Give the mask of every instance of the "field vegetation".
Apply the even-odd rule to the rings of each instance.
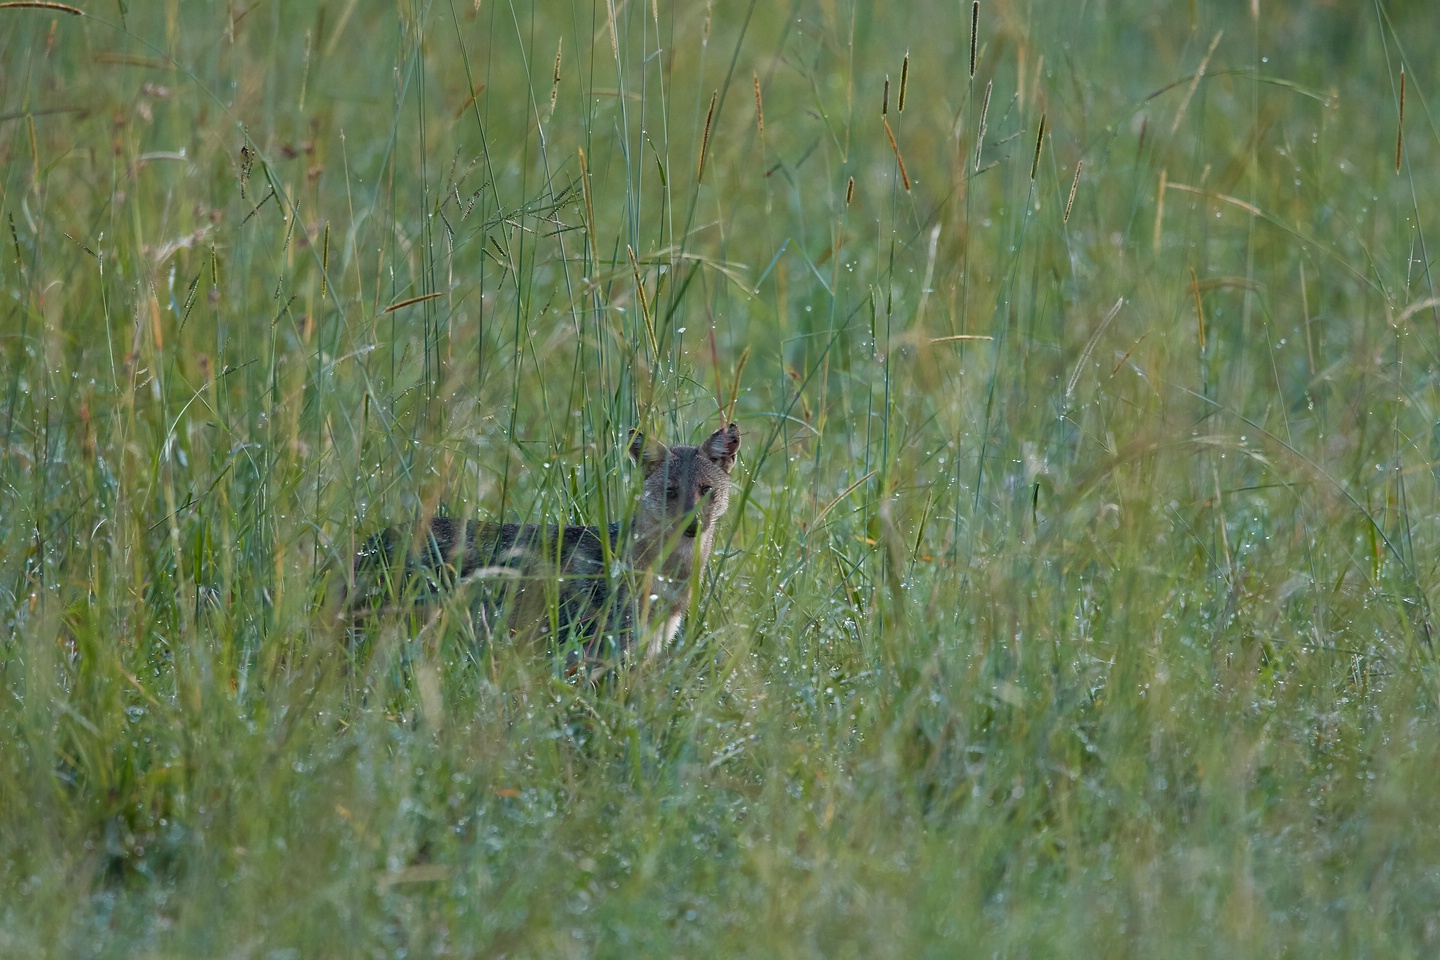
[[[588,3],[98,0],[81,4],[0,3],[0,907],[0,955],[72,957],[731,956],[776,957],[1430,957],[1440,950],[1440,670],[1440,300],[1429,219],[1440,209],[1440,134],[1432,107],[1440,39],[1429,2],[1010,2]],[[734,495],[705,582],[674,650],[592,686],[541,650],[481,639],[461,603],[345,628],[339,598],[365,536],[431,515],[595,524],[622,515],[635,483],[624,449],[629,428],[692,444],[733,417],[745,432]]]

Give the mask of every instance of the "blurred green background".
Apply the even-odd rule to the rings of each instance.
[[[1427,802],[1440,786],[1434,594],[1440,535],[1440,308],[1426,230],[1440,194],[1430,74],[1440,41],[1428,3],[796,3],[194,2],[0,5],[0,353],[0,823],[0,953],[9,956],[1433,956],[1440,938],[1440,836]],[[736,489],[700,607],[673,651],[596,690],[566,681],[543,654],[478,642],[452,609],[348,643],[333,600],[362,537],[432,513],[596,523],[632,490],[622,446],[629,427],[693,443],[729,418],[745,432]]]

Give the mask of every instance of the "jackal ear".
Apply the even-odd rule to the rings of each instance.
[[[737,424],[731,423],[724,429],[715,431],[701,446],[702,452],[712,461],[728,473],[732,469],[740,443],[740,432]]]
[[[660,443],[646,440],[643,434],[637,429],[631,429],[629,436],[628,452],[635,461],[644,465],[647,469],[655,464],[664,460],[669,451]]]

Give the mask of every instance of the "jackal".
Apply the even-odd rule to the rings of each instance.
[[[484,637],[502,628],[515,635],[554,638],[574,658],[601,663],[638,645],[647,656],[660,652],[674,639],[713,546],[717,522],[728,506],[732,471],[740,441],[739,427],[733,422],[698,444],[667,447],[632,432],[629,453],[643,469],[643,488],[630,522],[600,527],[503,524],[435,517],[414,534],[392,528],[368,540],[354,561],[362,601],[388,603],[405,595],[422,598],[455,588],[476,590],[471,607]]]

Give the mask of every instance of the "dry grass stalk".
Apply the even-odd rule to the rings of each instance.
[[[32,182],[39,183],[42,177],[40,159],[40,155],[33,112],[26,115],[27,132],[32,163]]]
[[[742,351],[735,367],[729,392],[728,399],[722,395],[717,397],[719,408],[725,418],[731,418],[737,405],[743,381],[742,376],[749,357],[750,348],[748,344]],[[715,343],[713,328],[710,332],[710,343],[712,350],[712,361],[716,370],[717,390],[722,388],[719,382],[719,366],[718,349]]]
[[[911,188],[911,183],[905,165],[894,136],[887,119],[881,118],[888,138],[896,157],[904,188],[908,192]]]
[[[1309,307],[1305,266],[1303,259],[1299,264],[1299,288],[1304,324],[1305,343],[1307,355],[1308,373],[1312,381],[1316,374],[1317,370],[1311,333],[1311,325],[1312,317]]]
[[[78,16],[83,15],[84,11],[78,8],[57,2],[48,2],[48,0],[7,0],[7,2],[0,2],[0,9],[7,9],[30,8],[52,10]]]
[[[1075,366],[1067,383],[1064,395],[1065,402],[1068,404],[1084,367],[1104,332],[1123,306],[1125,298],[1121,297],[1113,305],[1088,339],[1077,358]]]
[[[581,183],[586,215],[586,229],[590,239],[592,251],[596,250],[595,222],[589,170],[584,149],[579,147],[578,153],[581,175]]]
[[[1198,278],[1193,266],[1190,270],[1192,282],[1192,293],[1194,298],[1197,324],[1197,337],[1200,350],[1203,354],[1206,345],[1205,326],[1203,312],[1203,306]]]
[[[631,263],[638,296],[653,356],[658,356],[658,343],[652,313],[633,247],[627,244],[627,252]]]
[[[1152,239],[1152,249],[1158,253],[1161,243],[1165,197],[1167,188],[1168,168],[1161,168],[1157,197],[1156,211]]]
[[[908,79],[909,57],[908,50],[903,60],[897,104],[897,112],[903,112],[905,107]]]
[[[1205,75],[1209,62],[1221,39],[1224,31],[1220,30],[1215,34],[1207,51],[1192,79],[1170,128],[1170,135],[1173,137],[1188,109],[1189,104],[1200,82]]]
[[[1214,199],[1237,207],[1254,216],[1264,217],[1263,210],[1250,203],[1230,195],[1208,191],[1191,185],[1179,183],[1165,184],[1166,189],[1172,189]]]
[[[1406,77],[1403,65],[1400,70],[1399,95],[1399,117],[1397,125],[1397,138],[1395,164],[1396,174],[1400,172],[1402,161],[1403,137],[1403,127]]]
[[[1132,344],[1111,369],[1110,377],[1114,377],[1130,358],[1134,351],[1148,337],[1149,331],[1143,334]]]
[[[980,168],[983,147],[987,126],[988,110],[993,89],[993,80],[987,83],[982,105],[977,135],[974,169],[977,173]]]

